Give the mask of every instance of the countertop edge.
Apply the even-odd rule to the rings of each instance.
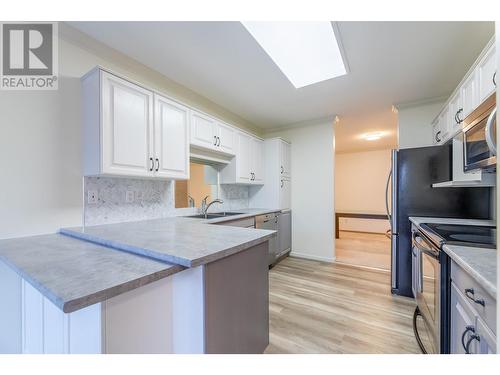
[[[488,280],[477,271],[470,265],[461,257],[445,244],[442,248],[459,267],[476,281],[496,300],[497,290],[496,286]]]

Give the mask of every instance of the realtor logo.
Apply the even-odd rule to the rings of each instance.
[[[58,65],[57,32],[57,23],[6,23],[1,23],[1,49],[0,88],[6,90],[54,90],[58,88],[57,69]]]

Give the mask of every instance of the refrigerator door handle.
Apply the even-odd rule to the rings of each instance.
[[[392,225],[392,221],[391,214],[389,208],[389,186],[392,174],[392,168],[388,175],[386,185],[385,195],[385,199],[386,211],[387,215],[391,228],[391,234],[393,231]]]

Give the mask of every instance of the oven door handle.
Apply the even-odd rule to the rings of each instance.
[[[492,132],[492,127],[493,123],[496,119],[496,113],[497,109],[495,106],[495,108],[489,115],[485,129],[485,137],[488,147],[494,156],[496,156],[497,151],[495,141]]]
[[[418,239],[420,239],[426,243],[429,243],[417,232],[413,232],[412,237],[414,246],[420,251],[425,254],[435,259],[439,260],[439,252],[422,246],[419,241]]]

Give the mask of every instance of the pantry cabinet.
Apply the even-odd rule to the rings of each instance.
[[[96,68],[82,78],[84,145],[84,176],[111,176],[185,179],[189,178],[189,109],[137,84],[100,69]]]
[[[252,187],[250,190],[250,204],[254,207],[270,207],[284,210],[291,209],[291,158],[291,144],[280,138],[272,138],[264,140],[264,147],[265,183],[263,186]]]

